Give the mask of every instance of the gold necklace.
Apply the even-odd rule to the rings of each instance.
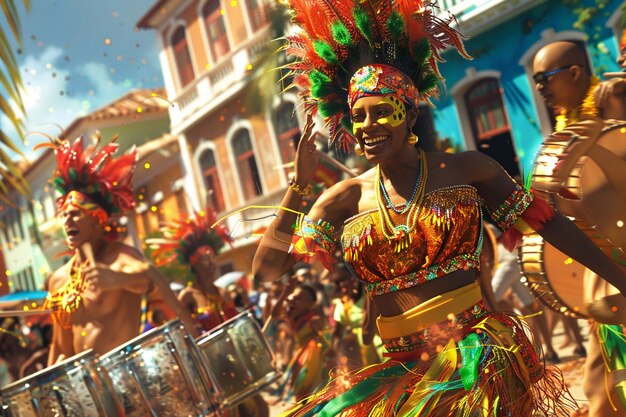
[[[556,122],[555,127],[555,131],[559,132],[567,128],[569,124],[578,123],[580,116],[593,117],[598,116],[598,112],[595,101],[595,93],[600,81],[596,76],[592,76],[590,82],[590,86],[582,103],[577,107],[569,111],[563,109],[555,118]]]
[[[419,170],[415,196],[411,201],[406,204],[410,207],[406,207],[401,213],[407,213],[405,224],[394,224],[389,213],[381,192],[384,186],[381,172],[379,164],[376,168],[376,178],[375,185],[376,197],[381,226],[383,234],[388,241],[395,244],[395,252],[399,252],[404,249],[410,246],[412,239],[412,233],[415,227],[420,207],[424,197],[424,193],[427,177],[427,171],[425,154],[422,149],[419,149]]]

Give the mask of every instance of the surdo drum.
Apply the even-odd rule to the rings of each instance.
[[[90,350],[74,356],[13,383],[2,388],[3,414],[9,417],[124,417],[121,405],[114,394],[106,372],[99,365],[95,354]]]
[[[211,415],[219,409],[218,403],[219,398],[200,361],[200,355],[192,338],[179,320],[174,320],[141,335],[102,356],[100,360],[101,365],[109,374],[112,384],[127,417],[151,416],[168,417],[191,417]]]
[[[626,124],[622,122],[608,125],[600,120],[588,120],[571,126],[565,131],[550,135],[540,149],[533,171],[533,186],[541,197],[546,199],[563,214],[573,219],[576,224],[599,248],[619,262],[626,260],[620,248],[626,247]],[[532,292],[544,303],[559,312],[576,317],[588,317],[588,312],[583,304],[583,279],[584,267],[561,253],[537,235],[526,237],[518,252],[521,269]]]
[[[250,312],[243,312],[196,339],[200,351],[207,370],[222,396],[222,404],[224,408],[230,408],[256,394],[263,388],[275,381],[280,376],[273,366],[273,356],[259,326]]]

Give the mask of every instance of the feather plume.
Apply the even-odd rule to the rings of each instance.
[[[189,216],[181,214],[179,220],[162,223],[160,231],[163,237],[147,239],[146,244],[150,246],[157,265],[163,265],[177,260],[181,263],[188,264],[191,257],[196,250],[203,246],[209,246],[217,255],[225,243],[232,245],[233,240],[227,228],[222,223],[211,227],[216,221],[216,212],[208,207],[205,211],[195,212]]]

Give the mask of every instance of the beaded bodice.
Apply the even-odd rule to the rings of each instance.
[[[384,237],[381,227],[381,217],[377,209],[365,211],[350,218],[345,221],[341,238],[345,261],[359,279],[363,281],[371,295],[378,295],[415,286],[442,276],[459,269],[479,268],[479,257],[482,244],[482,218],[479,197],[475,188],[466,185],[438,189],[426,194],[419,210],[415,228],[411,232],[411,245],[399,251]],[[389,212],[394,220],[402,221],[402,214],[389,208]]]

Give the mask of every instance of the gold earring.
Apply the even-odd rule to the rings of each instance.
[[[411,133],[409,136],[408,141],[409,144],[413,145],[417,144],[417,143],[419,139],[416,134]]]
[[[357,142],[354,147],[354,153],[358,156],[363,156],[364,154],[363,150],[359,144]]]

